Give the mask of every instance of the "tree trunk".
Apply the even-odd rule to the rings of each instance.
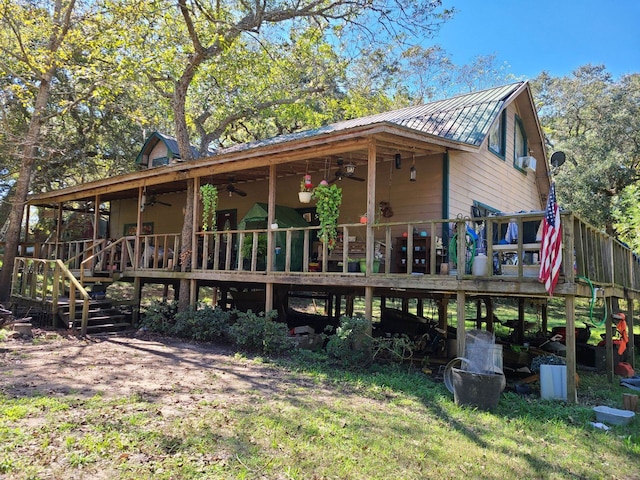
[[[20,240],[21,227],[30,186],[30,182],[34,167],[43,119],[43,115],[47,106],[50,93],[50,80],[53,74],[52,70],[45,74],[40,83],[32,117],[30,121],[29,129],[25,138],[21,165],[8,221],[9,225],[6,235],[5,252],[2,269],[0,271],[0,301],[6,301],[10,299],[11,278]]]

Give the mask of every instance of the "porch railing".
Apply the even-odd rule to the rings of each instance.
[[[174,233],[126,237],[110,243],[97,243],[71,258],[74,264],[80,257],[86,268],[93,262],[95,268],[116,271],[135,270],[179,270],[185,260],[190,270],[218,272],[256,272],[313,274],[317,272],[353,275],[417,275],[455,275],[459,278],[471,278],[474,255],[481,251],[486,254],[488,266],[482,275],[488,277],[499,275],[506,280],[536,281],[540,259],[540,224],[544,217],[544,212],[499,215],[483,217],[375,223],[371,225],[371,238],[367,238],[368,226],[361,224],[344,224],[339,226],[339,240],[334,251],[327,245],[317,241],[318,227],[236,230],[197,233],[190,251],[180,259],[180,234]],[[560,282],[573,283],[582,276],[595,283],[640,290],[640,258],[626,246],[605,233],[594,228],[569,212],[561,214],[563,231],[563,262]],[[364,259],[369,261],[365,270],[351,268],[351,264]],[[62,251],[75,251],[66,247]],[[46,253],[47,247],[39,250]]]
[[[25,299],[45,306],[51,303],[51,312],[55,322],[60,309],[60,304],[66,295],[68,299],[69,316],[67,321],[71,327],[79,319],[81,323],[81,334],[86,335],[88,323],[90,302],[90,295],[67,267],[62,260],[50,260],[21,257],[17,257],[15,261],[12,279],[11,292],[12,297]],[[82,309],[78,312],[76,306],[82,301]]]

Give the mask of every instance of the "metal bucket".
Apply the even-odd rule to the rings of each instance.
[[[457,405],[463,405],[476,407],[482,410],[492,411],[498,405],[500,394],[504,389],[506,385],[506,381],[503,374],[489,373],[479,373],[462,370],[455,367],[451,369],[451,377],[453,388],[454,400]]]

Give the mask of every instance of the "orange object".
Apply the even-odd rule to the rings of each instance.
[[[613,315],[613,319],[619,319],[618,323],[616,324],[616,328],[618,332],[619,332],[621,336],[621,340],[618,347],[618,354],[622,355],[626,349],[629,340],[628,335],[628,331],[626,321],[626,315],[622,313],[618,313]]]

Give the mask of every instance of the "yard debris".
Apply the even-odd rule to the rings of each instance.
[[[596,428],[601,429],[606,431],[610,430],[610,427],[603,423],[599,422],[590,422],[593,427]]]

